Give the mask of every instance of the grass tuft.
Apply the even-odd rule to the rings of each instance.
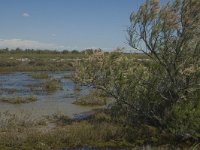
[[[51,92],[55,91],[59,89],[61,89],[61,87],[60,82],[61,84],[60,80],[56,79],[49,79],[47,80],[46,80],[42,88],[43,90]]]
[[[107,102],[109,99],[104,93],[98,90],[91,90],[88,95],[84,96],[82,96],[76,99],[76,101],[72,104],[81,105],[96,106],[102,106],[107,104]]]
[[[32,78],[37,79],[45,79],[49,78],[49,76],[47,72],[41,72],[39,73],[35,73],[31,74]]]
[[[25,96],[21,97],[19,96],[17,97],[0,97],[0,101],[3,102],[14,104],[28,103],[37,101],[37,97],[33,96]]]

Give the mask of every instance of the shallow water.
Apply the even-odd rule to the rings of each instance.
[[[69,79],[64,78],[65,75],[69,76],[72,72],[49,72],[50,77],[55,78],[60,80],[61,82],[62,89],[58,90],[54,92],[48,93],[42,90],[41,86],[45,79],[34,79],[31,77],[31,73],[23,72],[15,72],[17,73],[0,74],[0,96],[21,96],[32,95],[37,97],[39,101],[23,104],[12,104],[0,102],[0,112],[8,111],[12,113],[17,113],[19,112],[28,113],[35,117],[41,117],[49,115],[56,114],[66,115],[72,118],[84,112],[97,108],[98,107],[93,107],[79,106],[72,104],[78,96],[84,95],[88,92],[88,88],[83,86],[81,88],[81,92],[74,91],[74,87],[75,85],[73,81]]]

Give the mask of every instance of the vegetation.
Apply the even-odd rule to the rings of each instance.
[[[128,28],[129,40],[130,46],[146,55],[147,58],[140,61],[135,61],[134,57],[128,56],[120,51],[108,54],[101,52],[97,52],[92,55],[89,55],[87,59],[79,61],[75,64],[76,68],[74,76],[74,79],[82,84],[90,86],[97,89],[101,89],[116,100],[112,107],[113,118],[123,118],[122,123],[129,127],[129,131],[136,131],[132,134],[138,135],[133,137],[133,141],[146,141],[147,143],[158,142],[156,136],[143,136],[145,131],[143,125],[149,128],[157,131],[162,135],[174,140],[168,140],[169,144],[186,141],[190,143],[198,142],[200,138],[200,123],[199,118],[200,114],[199,107],[200,103],[199,99],[200,71],[199,67],[200,49],[199,31],[200,25],[200,1],[196,0],[172,0],[167,3],[160,6],[158,0],[147,0],[139,9],[137,12],[131,14],[130,19],[132,25]]]
[[[64,75],[64,79],[72,79],[72,75],[71,74],[69,75]]]
[[[78,97],[74,103],[73,101],[73,104],[82,105],[96,106],[97,105],[102,106],[107,104],[107,102],[109,99],[102,91],[98,90],[90,90],[90,91],[87,95],[79,97],[79,99]]]
[[[105,53],[100,50],[87,50],[82,53],[75,50],[71,52],[66,51],[60,52],[52,51],[37,51],[16,49],[15,51],[4,50],[0,51],[1,65],[0,71],[60,70],[67,69],[75,69],[73,78],[76,82],[75,91],[80,91],[80,85],[86,85],[105,94],[92,92],[85,96],[79,99],[74,103],[84,105],[105,104],[105,97],[112,97],[114,101],[107,110],[94,114],[85,120],[79,121],[70,119],[64,116],[60,117],[54,116],[56,127],[49,129],[43,121],[24,121],[10,115],[7,119],[0,121],[0,149],[55,149],[73,147],[84,147],[84,146],[105,148],[106,147],[131,147],[147,145],[170,145],[169,149],[186,148],[198,149],[200,141],[200,67],[200,38],[200,0],[173,0],[161,5],[158,0],[147,0],[139,9],[138,11],[131,14],[130,19],[131,24],[128,29],[129,41],[129,45],[140,52],[142,54],[130,54],[124,53],[119,48],[116,52]],[[60,86],[60,81],[55,79],[47,79],[42,89],[46,91],[56,91]],[[1,101],[12,103],[22,103],[34,101],[34,98],[23,98],[0,98]],[[44,77],[42,74],[35,77]],[[75,62],[73,66],[71,62]]]
[[[199,82],[200,76],[199,71],[200,42],[199,38],[200,32],[199,33],[200,21],[200,12],[198,8],[200,4],[199,0],[174,0],[169,2],[161,7],[159,5],[158,1],[154,0],[150,0],[141,6],[138,12],[131,14],[130,21],[131,21],[131,25],[128,31],[130,38],[129,42],[132,47],[146,54],[151,60],[152,64],[148,67],[150,76],[148,80],[153,88],[155,97],[154,98],[153,106],[148,107],[150,116],[145,115],[145,121],[152,125],[169,129],[168,124],[171,124],[171,120],[177,119],[177,123],[182,120],[180,113],[184,114],[186,121],[195,114],[199,112],[198,108],[199,104]],[[190,132],[192,127],[198,134],[199,129],[195,128],[196,124],[200,125],[199,118],[197,117],[189,124],[192,126],[183,127],[187,130],[183,131],[177,130],[180,126],[174,129],[178,131],[174,134],[179,135],[189,134],[194,137],[198,138],[194,132]],[[144,47],[140,46],[144,43]],[[152,96],[152,93],[147,95]],[[175,120],[174,124],[176,124]]]
[[[63,127],[58,127],[51,129],[45,129],[44,121],[37,121],[31,120],[25,116],[23,123],[23,117],[20,118],[15,115],[9,114],[2,114],[7,116],[7,119],[2,120],[1,123],[7,123],[0,127],[0,149],[35,149],[42,150],[52,148],[50,149],[55,149],[73,147],[85,146],[89,145],[92,147],[126,146],[127,144],[129,147],[129,144],[123,141],[119,142],[121,131],[119,126],[113,123],[100,122],[96,122],[95,117],[92,119],[93,123],[90,123],[90,121],[73,122],[69,125],[61,126]],[[103,114],[98,116],[99,119],[103,117]],[[5,130],[4,126],[7,127]]]
[[[75,84],[74,87],[74,92],[80,92],[81,90],[81,88],[79,84]]]
[[[35,50],[31,49],[23,50],[18,48],[18,49],[13,50],[5,49],[0,49],[0,73],[3,72],[25,71],[31,72],[34,71],[59,71],[74,70],[73,66],[73,62],[77,60],[86,58],[86,55],[90,55],[97,51],[101,51],[103,50],[98,50],[88,49],[81,51],[80,52],[75,50],[73,51],[63,50],[63,51],[43,50]],[[134,54],[135,58],[138,59],[145,57],[143,54]],[[105,52],[106,55],[109,52]]]
[[[144,146],[140,147],[141,146],[136,147],[131,138],[132,136],[136,136],[134,131],[114,121],[108,112],[100,112],[93,115],[90,119],[81,121],[80,122],[68,120],[68,117],[65,124],[59,125],[60,119],[59,122],[55,122],[57,125],[53,128],[47,128],[48,120],[36,120],[32,119],[28,116],[23,114],[15,114],[5,113],[1,114],[0,135],[0,149],[11,150],[15,150],[22,149],[26,150],[33,149],[41,150],[56,149],[62,149],[74,147],[87,147],[104,148],[112,148],[149,149],[161,150],[176,149],[179,147],[175,146],[168,146],[164,145],[159,147],[152,147],[148,146],[145,148]],[[157,135],[159,140],[160,136],[163,139],[170,140],[163,136],[158,134],[156,130],[147,126],[142,126],[142,131],[140,127],[138,132],[143,132],[143,138],[140,133],[141,140],[136,141],[141,144],[145,143],[144,139],[148,136]],[[198,149],[199,145],[189,146],[193,148],[190,149]],[[179,149],[189,149],[189,147],[184,148],[180,145]],[[65,120],[66,117],[60,117]],[[152,138],[152,142],[156,140]]]
[[[37,79],[45,79],[49,78],[49,76],[47,72],[40,72],[38,73],[33,73],[31,74],[32,78]]]
[[[72,66],[72,62],[78,59],[85,58],[84,53],[76,52],[78,53],[73,53],[69,51],[64,51],[36,50],[26,50],[18,49],[14,50],[4,49],[0,49],[0,72],[4,72],[23,71],[58,71],[73,70]]]
[[[32,102],[37,101],[37,98],[34,96],[21,96],[23,97],[18,96],[16,97],[0,97],[0,101],[3,102],[14,104],[28,103]]]
[[[56,79],[48,79],[44,82],[44,86],[43,84],[42,88],[45,92],[46,91],[52,92],[57,90],[60,89],[61,89],[60,80]]]

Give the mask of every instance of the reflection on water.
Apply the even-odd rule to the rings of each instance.
[[[10,104],[1,102],[0,105],[0,112],[8,111],[12,113],[23,112],[27,112],[31,114],[36,117],[40,117],[57,113],[66,115],[70,117],[72,117],[77,114],[94,109],[94,107],[86,107],[78,106],[71,103],[78,97],[78,96],[86,94],[88,92],[88,88],[82,86],[80,92],[74,91],[74,87],[75,85],[73,81],[69,79],[65,79],[64,76],[68,76],[72,73],[70,72],[49,72],[49,76],[53,78],[59,79],[61,82],[62,89],[59,90],[51,93],[47,93],[47,92],[42,90],[41,86],[45,79],[34,79],[31,77],[31,73],[27,73],[17,72],[16,73],[2,74],[0,74],[0,95],[3,96],[18,96],[33,95],[37,97],[39,101],[23,104]]]

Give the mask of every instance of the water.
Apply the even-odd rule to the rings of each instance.
[[[28,113],[35,117],[41,117],[50,115],[55,114],[59,114],[66,115],[70,117],[77,117],[77,115],[87,111],[92,111],[90,110],[94,109],[98,107],[92,107],[80,106],[72,104],[78,96],[84,95],[90,90],[86,87],[82,86],[80,92],[74,91],[74,87],[75,85],[73,81],[69,79],[65,79],[64,76],[69,76],[72,72],[49,72],[49,76],[53,78],[60,79],[62,88],[54,92],[49,93],[42,90],[41,86],[46,79],[34,79],[31,77],[31,73],[23,72],[16,72],[14,73],[4,74],[0,74],[0,95],[3,96],[12,96],[10,97],[32,95],[37,97],[38,101],[24,104],[12,104],[0,102],[0,112],[8,111],[16,114],[19,112]]]

